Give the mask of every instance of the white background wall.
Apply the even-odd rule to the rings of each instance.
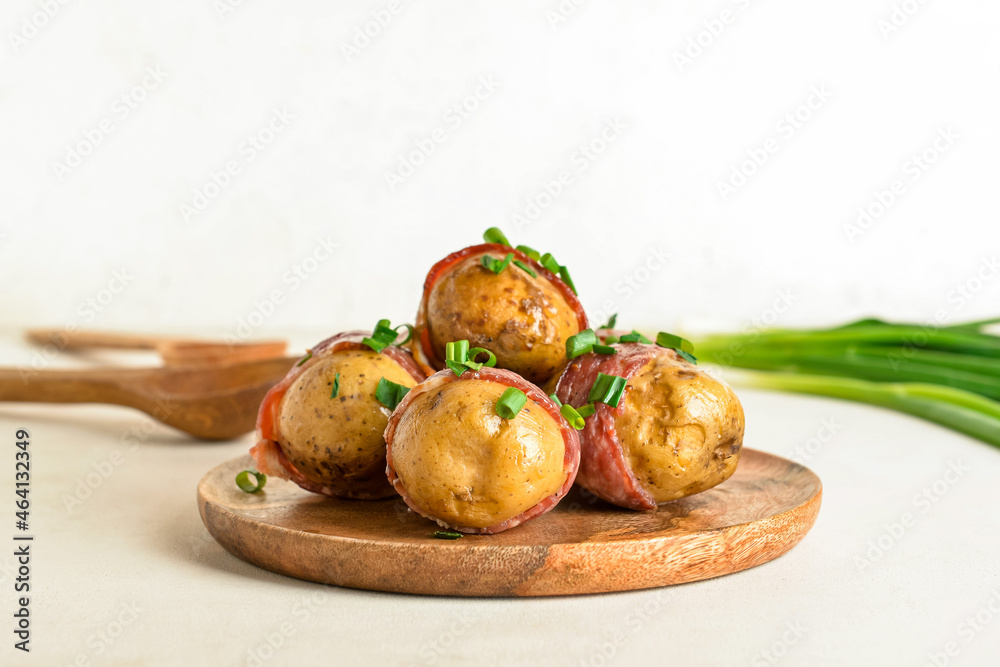
[[[586,306],[597,311],[608,301],[628,326],[738,328],[764,315],[783,292],[793,304],[777,321],[788,325],[832,322],[868,315],[929,321],[939,310],[951,321],[999,314],[1000,278],[989,263],[1000,255],[997,184],[1000,149],[1000,3],[984,1],[905,2],[914,13],[886,36],[894,2],[585,2],[559,16],[557,3],[349,3],[190,0],[140,4],[117,0],[59,3],[51,19],[39,13],[46,2],[7,0],[0,14],[0,184],[0,327],[40,325],[231,332],[277,289],[284,299],[254,333],[370,326],[377,318],[412,319],[427,268],[447,252],[475,243],[484,228],[498,224],[516,242],[551,251],[571,268]],[[385,178],[420,142],[444,138],[411,176],[392,189]],[[844,231],[896,179],[900,195],[859,237]],[[573,181],[526,225],[512,221],[563,170]],[[774,150],[728,199],[718,189],[753,151]],[[294,117],[250,160],[245,140],[269,125],[276,109]],[[322,238],[338,248],[297,286],[287,273],[315,252]],[[581,162],[578,152],[616,118],[624,128],[595,160]],[[958,135],[924,172],[911,163],[945,130]],[[390,19],[357,53],[344,53],[375,12]],[[458,124],[452,108],[475,93],[482,77],[497,83]],[[241,170],[216,192],[211,177],[234,160]],[[682,66],[676,57],[697,39],[708,45]],[[660,249],[670,256],[666,265],[647,274],[643,266]],[[183,215],[205,188],[213,197],[205,210]],[[118,270],[131,278],[118,294],[105,291]],[[791,132],[786,114],[806,118]]]

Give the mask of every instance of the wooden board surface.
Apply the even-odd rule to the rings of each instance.
[[[738,572],[776,558],[798,543],[814,524],[822,500],[820,479],[804,466],[769,454],[745,448],[735,476],[714,489],[660,506],[657,511],[641,512],[620,509],[574,490],[552,512],[500,534],[445,540],[432,537],[438,526],[408,510],[400,498],[378,501],[335,500],[304,491],[290,482],[270,477],[263,493],[242,493],[233,481],[238,471],[254,467],[249,455],[230,460],[209,472],[198,485],[198,501],[203,522],[217,541],[237,557],[271,571],[306,580],[355,588],[418,594],[478,596],[532,596],[598,593],[666,586]]]

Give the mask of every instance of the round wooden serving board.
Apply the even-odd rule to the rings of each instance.
[[[770,561],[796,545],[814,524],[821,503],[821,482],[809,469],[780,457],[746,448],[734,477],[711,490],[660,506],[657,511],[639,512],[617,508],[575,489],[551,512],[500,534],[445,540],[432,537],[438,526],[408,510],[400,498],[377,501],[338,500],[306,492],[290,482],[270,477],[262,493],[244,494],[233,481],[239,471],[254,467],[250,456],[239,457],[214,468],[200,482],[197,495],[202,519],[209,531],[224,548],[241,559],[271,571],[306,580],[355,588],[418,594],[478,596],[537,596],[597,593],[659,587],[730,574]]]

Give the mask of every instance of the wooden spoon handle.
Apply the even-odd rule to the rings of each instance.
[[[135,402],[133,394],[123,389],[115,379],[116,372],[62,371],[54,370],[46,371],[23,368],[0,368],[0,401],[76,403],[86,402],[107,403],[132,406]]]
[[[123,349],[158,349],[161,345],[175,341],[175,338],[146,334],[127,334],[108,332],[78,330],[73,332],[57,329],[33,329],[26,332],[27,339],[33,343],[46,345],[53,344],[62,349],[106,348]]]

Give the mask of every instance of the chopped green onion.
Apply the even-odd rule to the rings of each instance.
[[[537,278],[537,273],[527,265],[523,262],[519,260],[513,260],[513,264],[523,270],[534,278]]]
[[[511,246],[508,240],[501,230],[496,227],[491,227],[484,232],[483,237],[487,243],[500,244],[506,246]]]
[[[572,359],[587,353],[591,351],[597,342],[597,338],[595,332],[591,329],[586,329],[570,337],[566,340],[566,355],[568,359]]]
[[[474,371],[480,370],[483,366],[494,367],[497,362],[496,355],[489,350],[480,347],[469,349],[469,340],[447,342],[445,347],[446,355],[446,365],[458,376],[470,369]],[[481,353],[489,356],[485,362],[474,361]]]
[[[617,407],[626,387],[627,382],[625,378],[620,376],[603,374],[599,372],[588,396],[588,402],[602,402],[612,407]]]
[[[513,258],[513,253],[508,253],[503,260],[499,260],[489,255],[483,255],[481,261],[483,266],[495,274],[500,274],[511,262]]]
[[[462,538],[463,536],[462,534],[454,531],[439,531],[434,531],[433,535],[435,538],[452,540]]]
[[[335,376],[330,397],[330,399],[336,398],[339,392],[340,376],[340,372],[336,373],[335,372]]]
[[[446,360],[464,363],[468,358],[469,344],[469,340],[460,340],[446,343]]]
[[[570,276],[568,269],[565,265],[559,266],[559,275],[562,280],[570,287],[574,294],[578,294],[577,290]]]
[[[482,366],[495,367],[497,360],[496,355],[491,351],[484,348],[477,347],[468,350],[465,363],[474,370],[479,370]],[[479,354],[484,354],[488,355],[488,359],[484,362],[476,362],[475,359]]]
[[[407,334],[405,339],[394,344],[400,346],[405,344],[411,340],[413,336],[413,326],[409,324],[401,324],[394,328],[394,331],[396,331],[398,337],[398,329],[401,327],[406,327]]]
[[[651,344],[653,342],[637,331],[633,330],[628,334],[621,336],[619,340],[622,343],[633,343],[637,342],[647,344]]]
[[[582,430],[585,425],[585,420],[573,407],[568,404],[561,405],[560,411],[563,416],[575,430]]]
[[[387,380],[383,377],[380,379],[375,391],[375,398],[381,403],[389,409],[394,410],[410,390],[410,388]]]
[[[595,353],[605,355],[612,355],[616,353],[616,349],[609,345],[594,344],[592,351]]]
[[[665,332],[659,332],[656,337],[656,345],[670,349],[681,350],[690,353],[694,353],[694,345],[689,341],[679,336]]]
[[[618,336],[610,335],[606,336],[604,341],[606,345],[610,345],[615,344],[620,342],[620,337]]]
[[[265,474],[250,470],[245,470],[237,474],[235,479],[237,486],[243,491],[247,493],[256,493],[262,490],[266,484],[267,478]],[[255,481],[251,481],[251,475]]]
[[[674,350],[677,354],[690,363],[697,364],[697,359],[693,354],[694,348],[693,344],[688,340],[676,335],[665,332],[658,332],[656,339],[656,345],[666,348]]]
[[[498,415],[505,419],[513,419],[527,403],[527,398],[524,392],[514,387],[508,387],[503,393],[497,402],[495,408]]]
[[[296,364],[296,368],[302,365],[312,358],[313,355],[312,350],[309,350],[305,356]]]
[[[606,323],[600,327],[597,328],[601,329],[613,329],[616,325],[617,317],[617,313],[612,314]]]
[[[366,337],[361,340],[362,344],[366,345],[376,352],[380,352],[385,348],[393,344],[398,336],[397,331],[391,327],[391,322],[387,319],[381,319],[377,324],[373,332],[371,337]]]
[[[555,274],[559,273],[560,266],[551,253],[546,253],[540,257],[539,263],[545,268]]]
[[[556,405],[556,406],[561,408],[563,404],[562,403],[554,392],[548,396]]]
[[[577,413],[584,418],[588,417],[592,415],[597,411],[593,403],[588,403],[576,408]]]
[[[540,259],[540,253],[532,248],[528,246],[524,245],[519,245],[515,248],[528,256],[531,260],[538,262]]]

